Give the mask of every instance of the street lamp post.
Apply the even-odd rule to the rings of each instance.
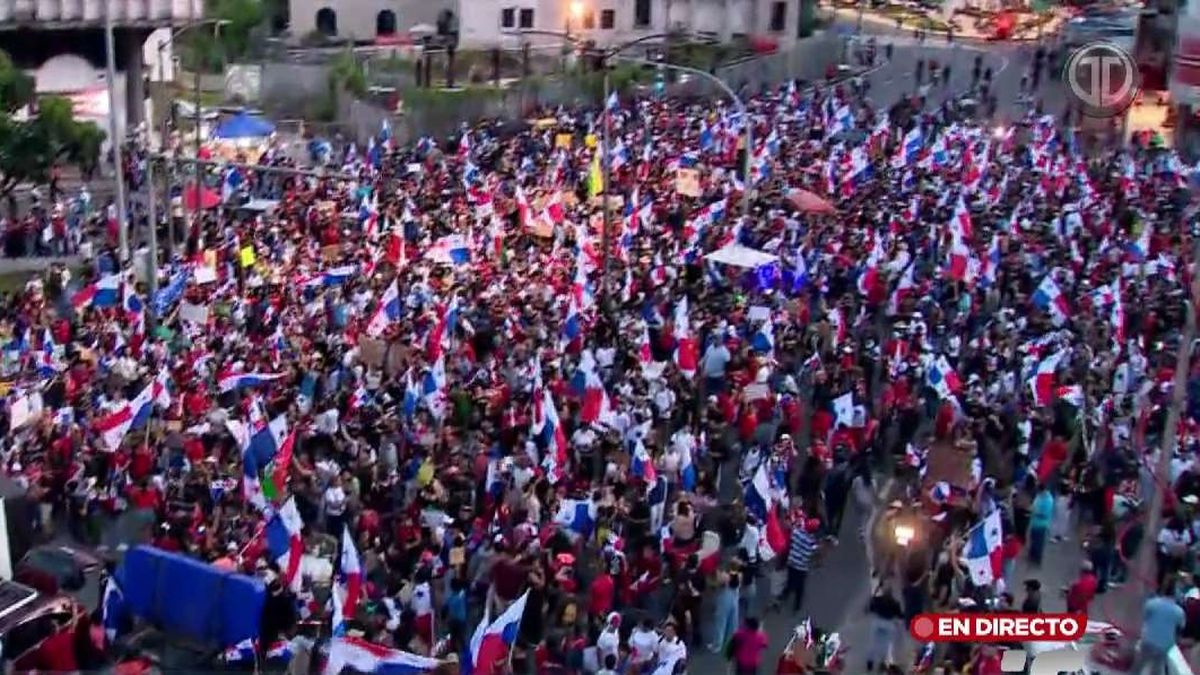
[[[109,108],[109,132],[114,161],[116,190],[115,196],[118,225],[118,257],[120,262],[126,262],[129,257],[128,226],[126,210],[125,182],[123,172],[123,150],[122,146],[124,134],[120,132],[120,126],[117,119],[117,98],[115,88],[116,73],[114,28],[111,12],[112,4],[107,4],[105,14],[105,37],[107,93]]]
[[[147,160],[145,178],[148,194],[148,251],[146,263],[149,296],[152,300],[157,294],[158,288],[158,249],[157,230],[158,222],[156,192],[154,166],[155,162]],[[156,317],[152,310],[148,314],[148,323],[150,328],[154,327]]]
[[[160,79],[165,77],[164,50],[168,45],[173,46],[178,38],[186,32],[198,27],[211,25],[218,29],[222,26],[228,24],[229,20],[212,18],[196,21],[182,26],[171,33],[168,39],[158,43],[157,50],[157,58]],[[200,90],[200,76],[198,68],[194,75],[194,114],[196,153],[199,154],[201,139],[200,127],[201,119]],[[168,202],[167,209],[168,257],[174,257],[175,236],[173,221]],[[165,148],[167,132],[167,126],[165,118],[160,139],[160,150]],[[181,197],[184,219],[187,217],[186,188]],[[157,261],[157,249],[151,252]],[[197,170],[196,179],[197,186],[199,183],[199,173]]]
[[[605,191],[603,203],[602,255],[601,296],[603,306],[607,309],[609,301],[609,284],[611,253],[611,213],[608,200],[611,181],[611,110],[609,104],[611,89],[609,59],[620,57],[621,52],[640,43],[671,37],[673,33],[662,33],[645,36],[616,45],[601,52],[601,66],[603,70],[603,83],[602,104],[603,108],[602,133],[602,166]]]
[[[194,166],[198,175],[200,168],[231,167],[263,173],[274,173],[289,176],[311,177],[320,179],[357,180],[357,176],[331,171],[318,171],[266,165],[178,157],[164,153],[147,156],[146,182],[149,186],[148,208],[151,225],[150,234],[150,246],[152,251],[157,247],[157,234],[155,230],[158,208],[153,184],[155,180],[154,165],[159,162],[173,165],[182,164]],[[148,321],[153,325],[154,320],[153,299],[158,289],[156,256],[152,252],[147,261],[148,280],[150,302],[145,303],[150,317]]]
[[[751,168],[751,159],[753,151],[753,131],[751,121],[745,104],[732,88],[720,78],[707,71],[686,66],[664,62],[656,62],[645,59],[613,55],[616,58],[644,65],[659,66],[703,78],[713,83],[732,100],[742,117],[745,127],[745,148],[743,168],[744,189],[742,203],[742,218],[748,221],[750,204]]]

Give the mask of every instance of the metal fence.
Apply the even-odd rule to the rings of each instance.
[[[337,126],[349,137],[363,142],[378,131],[381,121],[388,118],[398,140],[405,141],[427,135],[442,136],[454,133],[463,124],[484,118],[521,119],[541,108],[561,106],[600,105],[601,92],[599,78],[589,75],[562,77],[562,52],[546,47],[531,55],[530,62],[534,77],[506,77],[523,66],[523,55],[518,48],[502,51],[503,87],[471,86],[472,82],[491,82],[491,59],[481,63],[479,53],[465,57],[456,67],[456,80],[464,86],[455,90],[414,88],[416,62],[382,54],[364,57],[369,86],[394,88],[398,93],[402,105],[395,115],[373,101],[341,100],[336,111]],[[814,80],[822,78],[830,65],[838,62],[844,51],[843,39],[831,33],[805,39],[786,51],[719,67],[716,73],[735,89],[753,91],[791,79]],[[330,97],[329,66],[277,61],[263,64],[261,75],[261,106],[277,114],[301,114],[312,119],[313,105]],[[696,77],[670,84],[667,92],[673,95],[715,96],[713,85]],[[435,62],[432,69],[436,83],[444,74],[444,63]]]

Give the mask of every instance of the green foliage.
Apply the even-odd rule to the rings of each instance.
[[[58,162],[75,163],[86,169],[95,166],[105,134],[93,123],[76,121],[73,117],[70,101],[57,97],[35,98],[33,79],[15,67],[7,54],[0,51],[0,195],[7,195],[20,183],[28,181],[43,183],[48,180],[51,167]],[[36,114],[32,116],[16,116],[17,111],[36,104]]]
[[[21,70],[15,68],[7,53],[0,52],[0,112],[12,114],[32,101],[35,93],[35,81]]]
[[[185,68],[213,72],[220,71],[226,63],[235,62],[246,57],[253,52],[261,32],[259,28],[264,25],[270,15],[269,8],[263,0],[207,0],[207,16],[222,23],[196,27],[183,34],[181,40],[183,44],[182,56]]]
[[[738,55],[736,51],[727,44],[713,44],[690,42],[669,46],[667,60],[671,63],[706,70],[711,68]]]
[[[330,82],[336,87],[340,87],[357,97],[365,96],[367,92],[367,78],[361,63],[356,59],[351,51],[347,49],[336,57],[330,65]]]

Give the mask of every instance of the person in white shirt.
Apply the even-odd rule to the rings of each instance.
[[[655,660],[657,647],[660,639],[658,634],[654,629],[653,619],[645,618],[640,625],[634,628],[629,638],[630,656],[631,663],[637,665],[645,664]]]
[[[696,442],[695,438],[691,432],[686,426],[676,431],[671,438],[672,445],[678,453],[682,453],[686,451],[694,451],[696,447]]]
[[[618,613],[614,612],[608,615],[604,628],[597,639],[598,661],[602,666],[605,662],[607,656],[619,657],[620,643],[620,622],[621,618]]]
[[[572,443],[576,449],[586,453],[591,451],[596,441],[597,436],[594,430],[589,426],[581,426],[576,430],[572,436]]]
[[[326,518],[326,531],[339,537],[344,525],[344,519],[347,506],[347,496],[342,486],[341,476],[334,475],[322,498],[322,504]]]
[[[659,421],[670,420],[676,399],[674,392],[670,387],[662,386],[658,390],[654,395],[654,401],[656,412],[656,416]]]
[[[656,652],[659,664],[683,661],[687,660],[687,647],[683,640],[676,634],[676,626],[669,622],[663,627],[662,636],[657,644]]]

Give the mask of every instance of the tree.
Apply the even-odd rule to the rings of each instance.
[[[206,0],[207,15],[221,22],[219,26],[212,25],[187,31],[181,40],[186,46],[183,53],[188,68],[193,69],[199,66],[201,70],[216,72],[221,70],[226,63],[242,59],[252,52],[261,33],[258,29],[268,17],[268,8],[262,0]]]
[[[9,195],[22,182],[48,183],[51,168],[56,164],[73,162],[85,170],[95,168],[105,134],[92,122],[81,122],[74,119],[71,102],[60,97],[36,97],[34,80],[15,67],[7,53],[0,51],[0,197]]]

